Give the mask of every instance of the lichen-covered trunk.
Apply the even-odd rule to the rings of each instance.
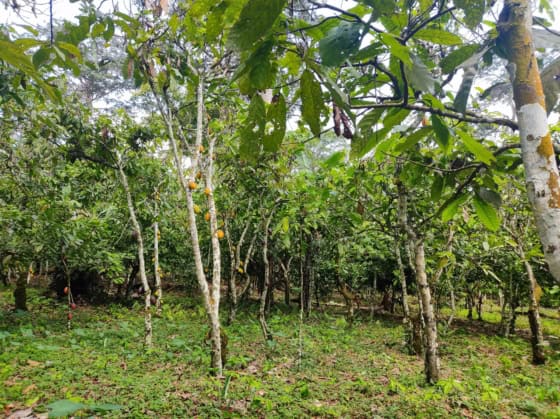
[[[144,291],[144,319],[145,331],[144,342],[147,347],[152,346],[152,333],[151,310],[151,290],[149,285],[147,279],[144,255],[144,245],[142,233],[136,214],[127,177],[122,166],[122,162],[119,157],[118,168],[122,185],[126,195],[129,213],[134,230],[133,234],[137,240],[138,250],[139,270],[141,281]]]
[[[545,257],[551,273],[556,280],[560,283],[560,181],[551,136],[548,128],[544,94],[541,81],[532,38],[532,23],[531,2],[527,0],[505,0],[498,24],[499,36],[498,42],[507,55],[509,66],[512,70],[514,97],[520,133],[520,139],[527,186],[528,197],[531,204]]]

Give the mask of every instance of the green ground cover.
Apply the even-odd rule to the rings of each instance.
[[[560,336],[560,322],[555,311],[549,310],[542,323],[552,345],[547,348],[549,359],[548,365],[536,367],[530,364],[530,348],[524,332],[508,340],[491,333],[498,315],[486,313],[489,323],[467,322],[462,311],[455,325],[448,330],[441,328],[442,378],[436,386],[425,385],[421,360],[403,351],[403,329],[397,320],[386,318],[358,318],[350,330],[342,316],[334,312],[314,313],[303,327],[303,357],[299,363],[298,312],[278,309],[271,313],[270,324],[276,338],[273,345],[265,345],[255,315],[250,309],[240,315],[235,325],[225,328],[230,340],[225,379],[208,377],[209,349],[204,340],[207,331],[204,314],[196,301],[178,295],[168,296],[163,316],[154,320],[154,348],[146,352],[142,345],[143,318],[140,307],[127,308],[119,305],[77,307],[72,331],[66,331],[66,308],[64,304],[41,296],[37,290],[31,290],[29,313],[10,311],[12,296],[7,289],[0,293],[0,412],[7,414],[30,408],[37,415],[48,412],[47,405],[62,399],[88,405],[90,409],[78,413],[112,417],[303,417],[560,417],[560,343],[553,336]],[[520,318],[519,327],[527,327],[525,319]]]

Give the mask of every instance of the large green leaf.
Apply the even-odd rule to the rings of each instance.
[[[458,49],[453,51],[442,59],[440,63],[441,68],[444,74],[450,73],[457,68],[460,64],[464,62],[475,54],[480,47],[479,45],[473,44],[471,45],[466,45]]]
[[[30,57],[12,43],[8,41],[0,40],[0,59],[9,65],[21,71],[28,76],[32,78],[47,96],[52,100],[58,101],[59,97],[57,96],[58,91],[46,83],[35,69]]]
[[[457,35],[450,32],[436,29],[422,29],[415,34],[414,37],[422,40],[437,44],[450,46],[459,45],[463,43],[461,38]]]
[[[412,62],[412,67],[405,66],[405,73],[406,77],[412,86],[417,90],[424,92],[428,92],[433,94],[435,90],[435,80],[433,77],[431,72],[418,56],[412,54],[411,58]]]
[[[263,147],[265,151],[274,152],[278,150],[284,138],[286,127],[286,121],[287,109],[284,97],[280,93],[273,98],[273,102],[269,105],[267,113],[267,124],[263,141]]]
[[[405,137],[404,136],[405,140],[395,145],[394,150],[397,154],[403,153],[404,152],[416,145],[416,144],[430,133],[431,133],[433,128],[430,126],[425,126],[410,134]]]
[[[320,122],[321,111],[324,106],[321,88],[320,84],[316,81],[310,70],[304,70],[300,82],[300,93],[302,104],[302,117],[309,126],[313,134],[317,136],[320,134],[321,130],[321,120]]]
[[[441,218],[444,223],[451,220],[457,212],[460,206],[465,202],[468,197],[466,194],[461,194],[451,201],[447,203],[441,212]]]
[[[358,124],[358,128],[360,133],[364,133],[369,130],[378,123],[385,110],[384,108],[377,108],[371,110],[364,115],[360,120]]]
[[[500,225],[500,221],[497,212],[493,206],[486,202],[481,198],[477,194],[474,198],[473,203],[476,213],[479,219],[485,226],[487,228],[492,231],[496,231]]]
[[[247,50],[252,49],[256,42],[262,38],[272,27],[280,14],[285,4],[285,0],[249,0],[242,10],[238,19],[229,32],[228,43],[232,46],[240,50]]]
[[[447,126],[439,116],[433,114],[431,117],[432,124],[435,134],[435,138],[438,145],[442,148],[444,152],[447,152],[449,148],[449,144],[450,134],[449,129]]]
[[[240,146],[239,150],[241,158],[254,161],[259,154],[261,149],[261,141],[264,135],[266,123],[266,110],[264,102],[259,94],[257,92],[253,97],[248,110],[248,116],[243,127],[240,131]]]
[[[46,406],[49,410],[48,417],[62,417],[69,416],[79,410],[83,409],[87,407],[87,405],[69,400],[58,400]]]
[[[328,66],[338,66],[354,53],[358,51],[361,40],[361,33],[362,25],[354,22],[343,22],[336,27],[330,30],[328,34],[319,43],[319,52],[323,65]]]
[[[468,134],[458,129],[457,133],[461,139],[466,148],[476,157],[476,159],[488,165],[492,164],[496,159],[492,152],[487,149],[484,145],[477,141]]]
[[[382,41],[389,49],[391,54],[403,62],[406,66],[412,67],[412,62],[409,49],[404,45],[399,42],[395,37],[390,34],[386,33],[381,33],[380,37]]]

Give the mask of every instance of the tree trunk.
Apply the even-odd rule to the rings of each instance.
[[[514,97],[520,133],[520,139],[526,179],[528,197],[535,217],[537,228],[549,269],[556,281],[560,282],[560,180],[552,140],[548,127],[545,100],[532,38],[532,21],[531,2],[527,0],[505,0],[497,27],[499,32],[498,44],[507,56],[512,75]]]
[[[161,315],[162,307],[162,295],[161,272],[161,268],[159,264],[159,241],[160,235],[158,222],[157,221],[153,223],[154,235],[154,271],[155,283],[156,291],[155,289],[156,301],[155,303],[156,307],[156,312],[159,317]]]
[[[306,237],[306,249],[304,267],[304,280],[302,292],[303,292],[303,306],[305,317],[308,318],[310,313],[311,305],[311,296],[312,274],[313,252],[313,244],[312,235],[308,234]]]
[[[16,286],[13,293],[14,297],[15,307],[16,310],[28,311],[27,304],[27,285],[26,278],[22,272],[18,272],[16,280]]]
[[[539,311],[538,290],[540,287],[537,282],[530,264],[526,259],[524,263],[528,277],[530,288],[530,301],[529,305],[528,316],[531,332],[531,340],[533,356],[532,362],[536,365],[544,364],[546,360],[544,349],[544,341],[542,327],[540,319]]]
[[[266,307],[267,295],[270,285],[270,274],[268,254],[268,249],[269,227],[273,215],[274,209],[272,209],[264,224],[263,254],[264,274],[264,280],[263,287],[260,298],[259,317],[259,321],[264,338],[268,342],[273,340],[272,334],[267,324],[265,311]]]
[[[167,95],[163,92],[165,107],[160,99],[154,82],[146,72],[155,99],[166,126],[173,154],[179,182],[186,199],[192,249],[194,258],[196,275],[210,327],[211,353],[211,365],[212,373],[222,377],[223,369],[221,351],[221,339],[219,313],[220,272],[219,254],[213,258],[214,263],[213,274],[219,273],[217,277],[212,277],[211,290],[208,284],[204,270],[201,253],[195,212],[194,207],[193,192],[197,187],[195,180],[196,171],[199,165],[202,142],[204,131],[204,78],[202,74],[198,74],[196,134],[195,146],[191,158],[192,165],[190,169],[189,178],[184,175],[182,161],[175,135],[175,129],[173,125],[173,115]],[[212,248],[219,251],[219,245],[215,246],[214,238],[216,238],[216,220],[215,207],[210,210],[211,216]],[[212,189],[211,168],[207,174],[207,186],[212,196]],[[183,133],[178,126],[177,135],[186,143]],[[209,200],[209,205],[214,203],[213,199]],[[210,164],[212,155],[210,151]]]
[[[134,235],[138,245],[138,251],[139,269],[142,285],[144,289],[144,298],[145,302],[144,311],[144,319],[145,331],[144,342],[147,347],[152,347],[152,338],[151,305],[151,290],[147,280],[144,255],[144,244],[141,229],[137,218],[127,177],[124,171],[120,156],[117,163],[122,185],[126,195],[129,213],[134,230]]]
[[[283,275],[284,289],[284,299],[285,305],[289,307],[290,305],[290,277],[289,277],[291,261],[294,259],[291,255],[285,265],[284,262],[280,259],[279,263],[282,270]]]
[[[424,245],[422,240],[416,240],[415,253],[416,276],[419,289],[419,293],[422,304],[423,316],[425,324],[424,329],[425,374],[427,382],[432,384],[437,382],[439,378],[439,362],[437,350],[438,346],[437,341],[437,324],[433,309],[431,294],[425,269]]]
[[[399,272],[399,276],[401,285],[403,314],[403,325],[405,332],[405,345],[409,352],[413,352],[413,325],[410,318],[410,312],[407,300],[408,293],[407,292],[406,276],[404,266],[401,255],[400,248],[400,244],[398,238],[395,242],[395,253],[397,261]]]
[[[450,299],[451,313],[448,319],[447,323],[447,327],[450,327],[455,316],[456,312],[456,302],[454,288],[453,283],[450,279],[449,283],[450,289]]]

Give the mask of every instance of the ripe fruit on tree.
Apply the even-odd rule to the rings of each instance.
[[[204,217],[205,219],[205,221],[210,221],[210,213],[208,212],[206,212]]]
[[[74,303],[71,303],[70,307],[73,309],[76,309],[77,307],[78,306]]]
[[[69,290],[68,286],[66,286],[63,291],[66,296],[69,292]]]
[[[202,145],[200,145],[198,149],[200,153],[203,153],[205,150],[204,146]]]
[[[211,192],[210,188],[206,187],[204,191],[204,194],[207,195],[207,196],[211,194]]]
[[[67,316],[68,320],[71,320],[73,317],[73,313],[69,312],[68,312]]]
[[[194,190],[198,187],[197,186],[196,182],[192,181],[191,180],[188,184],[189,189],[192,190]]]
[[[221,229],[216,231],[216,236],[217,234],[218,239],[223,239],[225,234],[224,235],[223,229],[222,231]]]

